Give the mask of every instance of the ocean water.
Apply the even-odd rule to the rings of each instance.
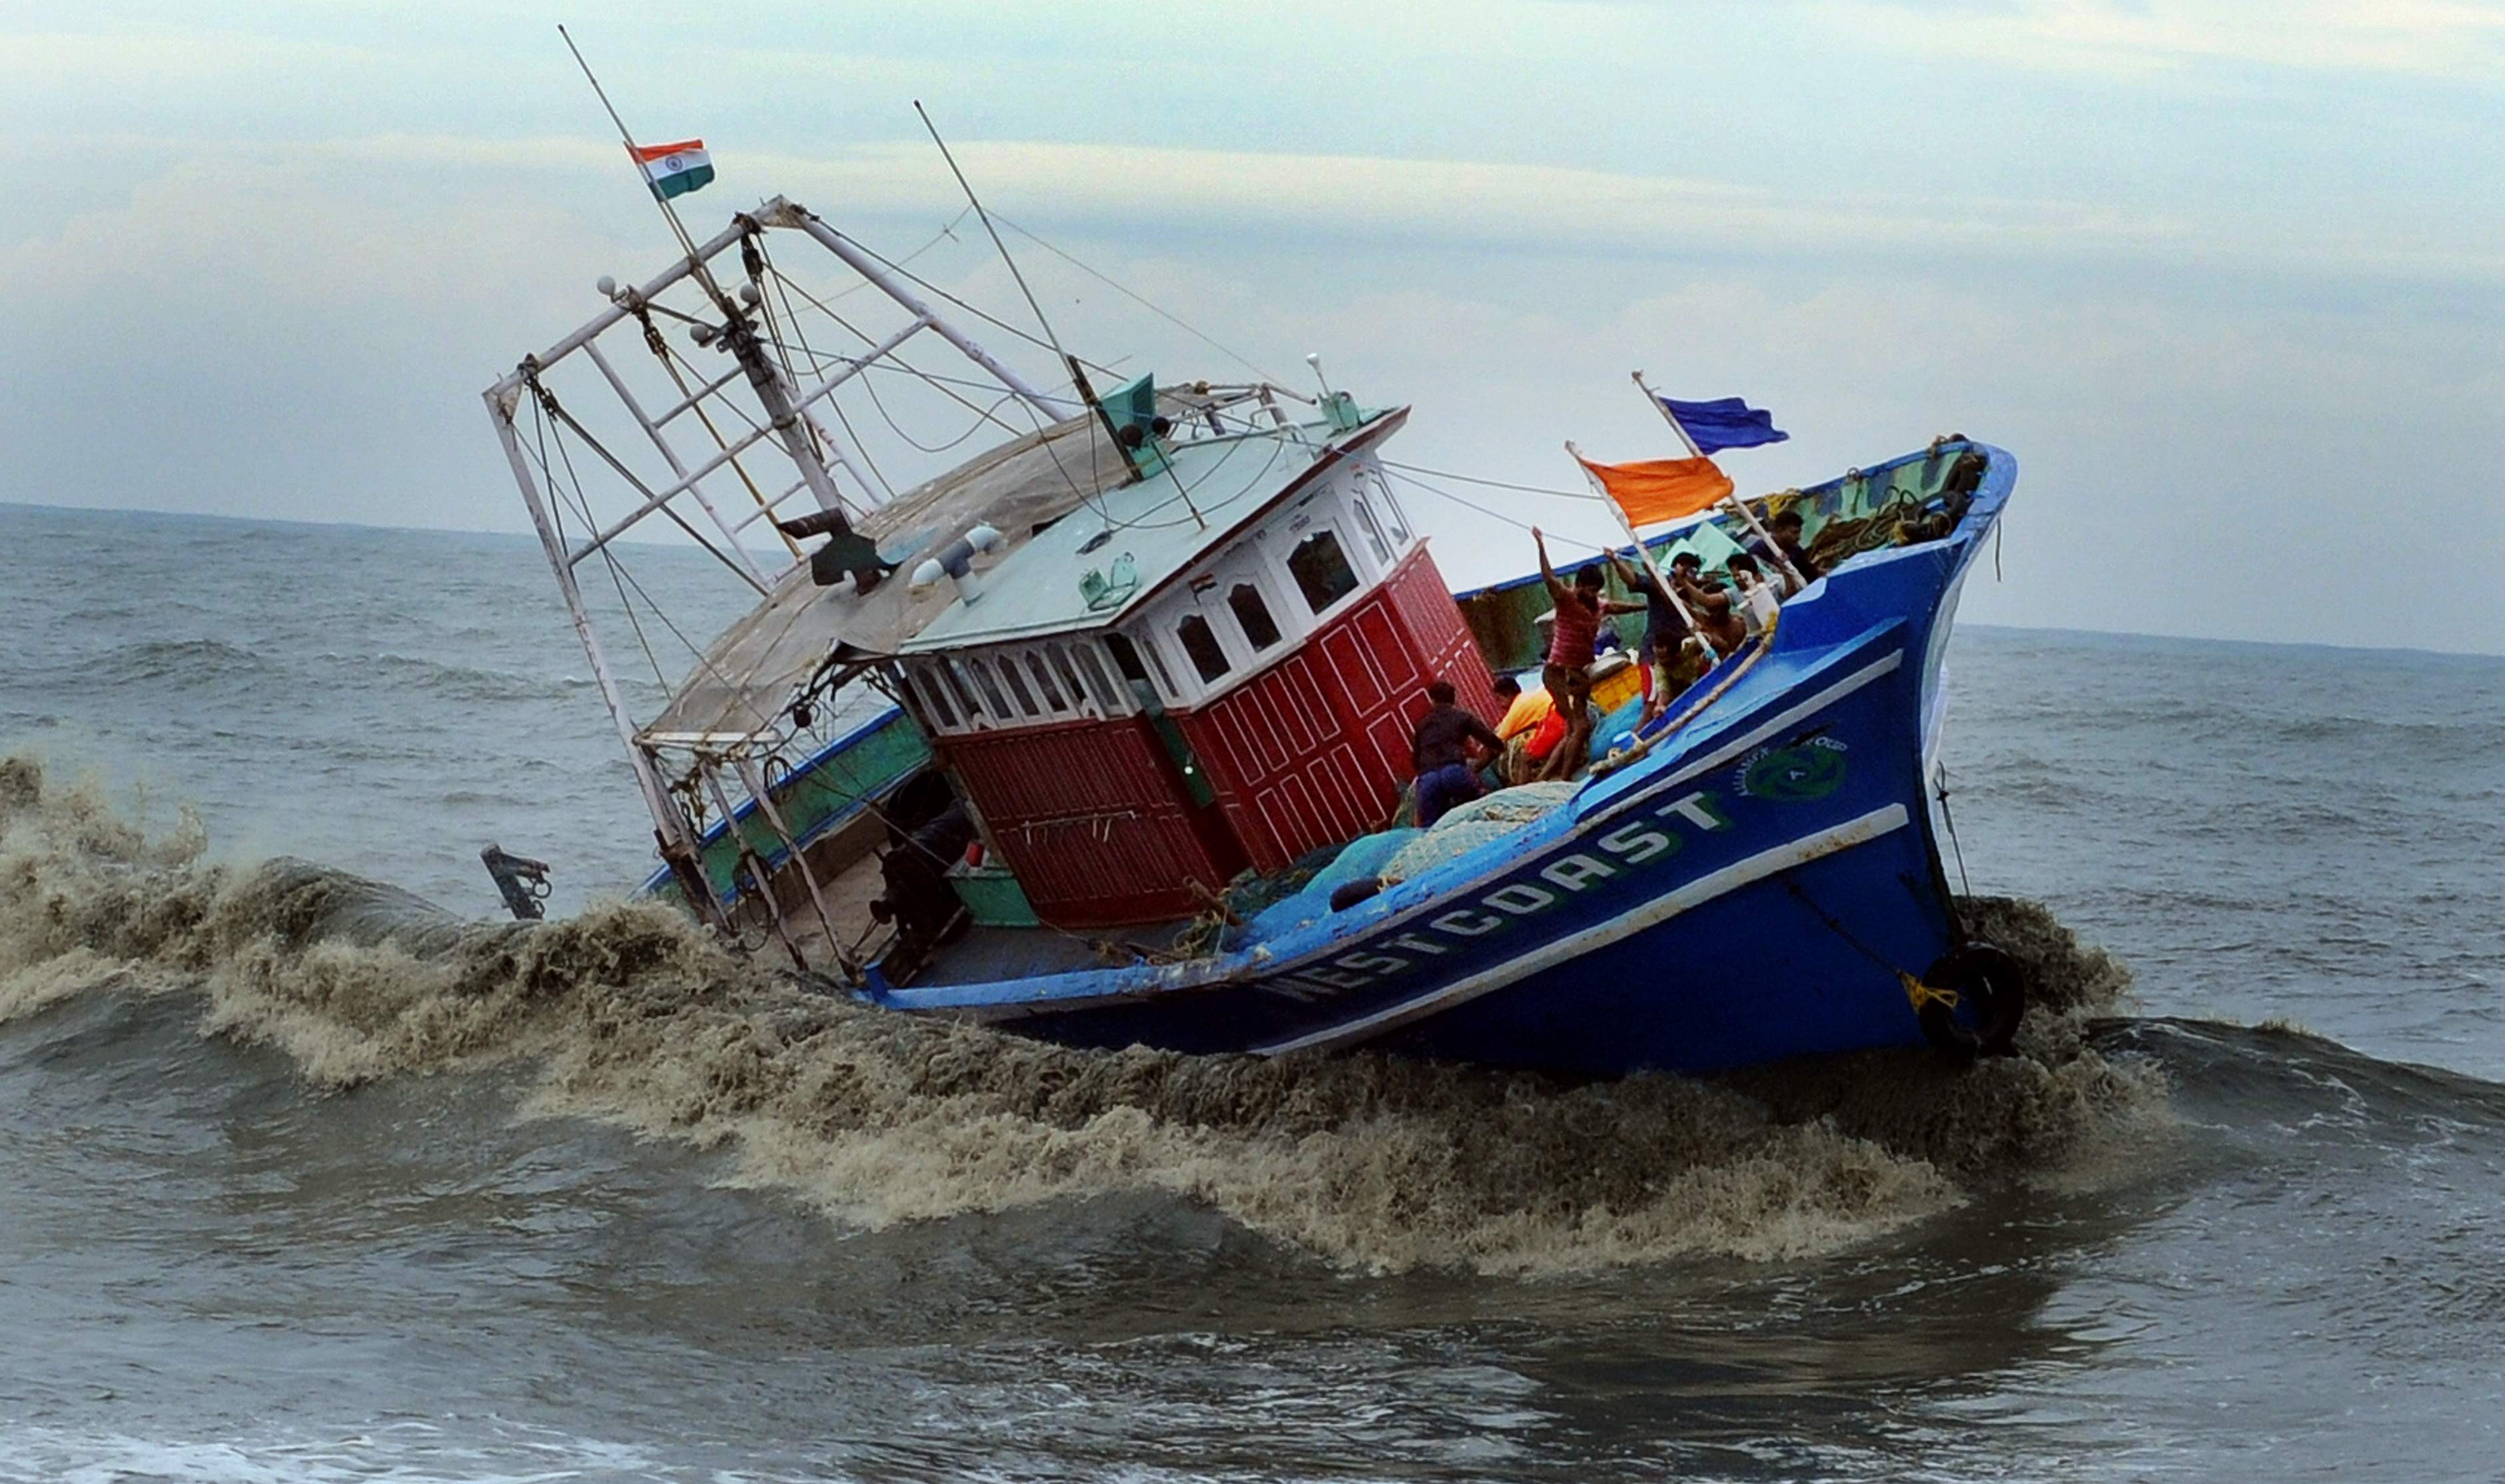
[[[1076,1053],[851,1011],[725,957],[665,914],[618,902],[651,855],[640,806],[532,544],[524,540],[0,508],[0,1479],[2487,1479],[2505,1469],[2505,661],[1968,628],[1951,650],[1950,800],[1969,891],[2045,982],[2018,1057],[1963,1074],[1894,1053],[1706,1083],[1655,1078],[1587,1087],[1360,1057],[1289,1065]],[[557,866],[559,923],[502,928],[476,849],[489,838]],[[695,561],[653,551],[636,572],[698,634],[727,616]]]

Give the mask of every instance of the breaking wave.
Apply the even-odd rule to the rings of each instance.
[[[96,784],[60,785],[28,759],[0,760],[0,1023],[93,991],[198,996],[203,1033],[282,1049],[311,1085],[343,1093],[377,1078],[528,1065],[526,1114],[594,1117],[732,1155],[737,1183],[787,1189],[844,1222],[873,1227],[1130,1189],[1165,1190],[1347,1267],[1541,1274],[1692,1256],[1785,1259],[1835,1252],[1950,1209],[1996,1181],[2092,1178],[2166,1128],[2164,1080],[2149,1063],[2089,1045],[2086,1027],[2129,992],[2126,972],[2028,901],[1974,901],[1984,932],[2032,964],[2040,993],[2016,1055],[1955,1073],[1922,1051],[1868,1053],[1711,1080],[1646,1076],[1595,1083],[1361,1055],[1271,1060],[1061,1049],[976,1027],[868,1010],[725,952],[672,910],[616,903],[542,925],[467,923],[397,889],[297,860],[216,866],[195,817],[153,837],[116,810]]]

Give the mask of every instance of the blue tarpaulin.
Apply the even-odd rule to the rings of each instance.
[[[1749,407],[1743,399],[1732,397],[1695,403],[1657,396],[1658,402],[1675,416],[1702,454],[1710,454],[1727,448],[1755,446],[1788,440],[1788,434],[1774,427],[1770,411]]]

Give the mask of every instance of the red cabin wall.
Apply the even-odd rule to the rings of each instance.
[[[1228,877],[1192,830],[1188,799],[1156,739],[1141,718],[949,737],[946,753],[1040,918],[1059,928],[1091,928],[1190,916],[1201,904],[1186,881],[1221,886]]]
[[[1218,796],[1218,812],[1256,868],[1275,871],[1310,850],[1370,830],[1390,815],[1411,771],[1409,742],[1428,681],[1452,681],[1462,704],[1494,721],[1493,679],[1434,564],[1423,547],[1412,551],[1383,583],[1273,665],[1206,706],[1171,713]],[[1133,717],[947,737],[946,755],[1041,919],[1060,928],[1088,929],[1187,917],[1203,906],[1189,883],[1221,888],[1233,869],[1204,834],[1217,824],[1197,809],[1147,720]]]
[[[1494,721],[1493,679],[1431,558],[1421,546],[1398,565],[1385,583],[1306,640],[1299,650],[1208,705],[1175,715],[1255,867],[1265,871],[1282,868],[1309,850],[1348,839],[1384,822],[1410,774],[1410,740],[1416,720],[1428,708],[1423,687],[1438,677],[1454,684],[1461,704]]]
[[[1412,562],[1404,563],[1386,587],[1412,642],[1426,657],[1427,679],[1446,679],[1456,687],[1457,703],[1494,724],[1502,714],[1492,688],[1496,678],[1438,569],[1422,545]]]

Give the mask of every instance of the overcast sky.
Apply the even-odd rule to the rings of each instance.
[[[1969,587],[1968,617],[2016,623],[2505,653],[2498,315],[2505,302],[2505,7],[2452,0],[2059,0],[1540,3],[657,5],[24,4],[0,2],[0,119],[15,154],[0,220],[0,500],[406,525],[522,529],[476,391],[594,310],[593,276],[647,276],[665,260],[657,222],[551,27],[567,18],[643,138],[705,137],[721,178],[684,204],[706,229],[764,195],[787,193],[893,255],[922,247],[962,204],[909,106],[927,103],[994,207],[1300,385],[1308,350],[1364,400],[1416,406],[1394,458],[1534,483],[1572,483],[1563,439],[1608,459],[1672,451],[1626,377],[1639,367],[1673,396],[1742,395],[1774,410],[1793,441],[1722,460],[1745,489],[1809,482],[1958,430],[2013,449],[2023,466],[1997,583]],[[1175,376],[1237,374],[1236,365],[1035,249],[1025,255],[1064,336],[1094,357]],[[1520,532],[1453,505],[1412,497],[1449,577],[1490,579],[1528,565]],[[1022,307],[980,238],[963,228],[916,265],[1007,317]],[[1474,491],[1513,516],[1598,538],[1588,506]]]

